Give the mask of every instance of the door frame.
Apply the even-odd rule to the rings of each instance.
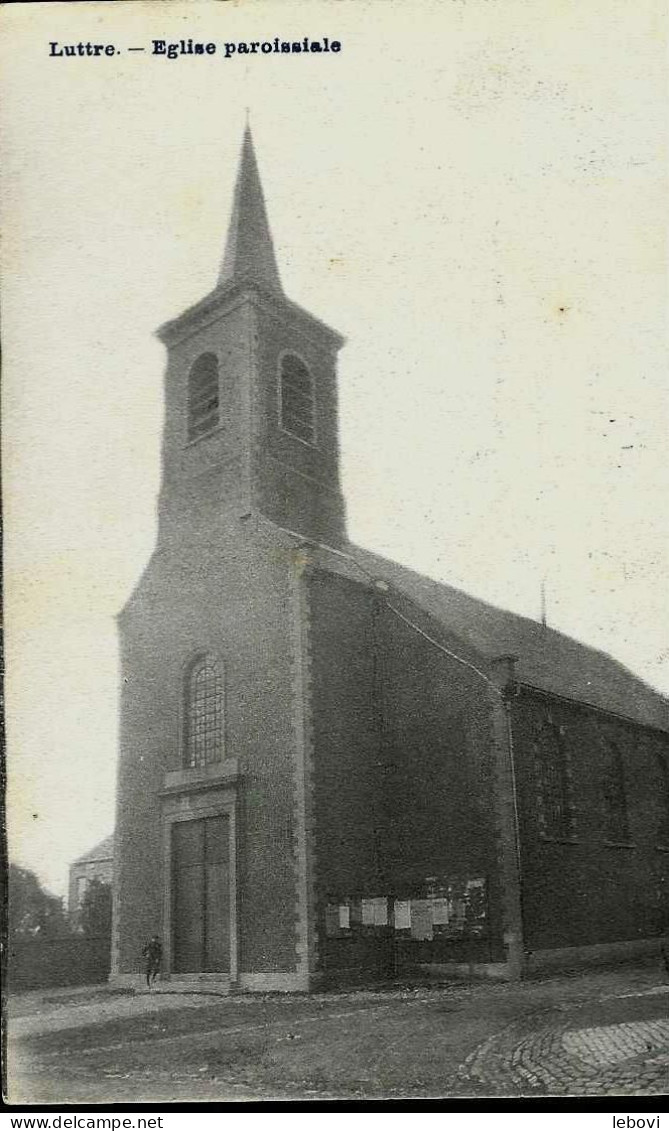
[[[236,831],[236,798],[234,790],[215,790],[215,797],[210,793],[181,794],[164,799],[163,820],[163,938],[164,970],[171,977],[191,977],[188,973],[176,975],[173,969],[173,928],[172,917],[173,903],[172,880],[172,828],[178,822],[221,816],[228,817],[229,843],[229,925],[230,939],[229,978],[231,983],[236,981],[238,973]],[[202,977],[215,978],[215,974],[201,974]],[[197,975],[201,972],[193,971],[191,975]],[[229,976],[222,973],[220,977]]]

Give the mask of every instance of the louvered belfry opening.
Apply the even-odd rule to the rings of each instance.
[[[306,443],[314,445],[316,441],[315,410],[315,402],[313,380],[305,363],[294,354],[288,354],[282,358],[280,388],[280,421],[282,429]]]
[[[195,440],[209,433],[218,426],[220,419],[219,392],[219,374],[218,361],[214,353],[205,353],[196,360],[189,374],[188,389],[188,441]]]

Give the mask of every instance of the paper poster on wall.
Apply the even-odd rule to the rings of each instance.
[[[386,897],[373,899],[374,911],[374,926],[386,926],[388,923],[388,901]]]
[[[396,930],[407,930],[411,928],[411,906],[410,901],[396,901],[394,905],[394,924]]]
[[[433,936],[432,902],[429,900],[411,900],[411,933],[413,938],[424,940],[431,940]]]
[[[326,905],[325,917],[326,933],[329,937],[338,933],[340,927],[339,912],[337,905]]]
[[[447,925],[449,921],[448,904],[448,900],[445,898],[436,898],[432,900],[433,921],[434,925]]]

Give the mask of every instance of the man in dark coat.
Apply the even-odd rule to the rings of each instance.
[[[162,946],[159,937],[154,934],[144,947],[142,951],[142,955],[146,960],[146,979],[147,987],[150,987],[152,983],[157,977],[160,970],[162,958]]]

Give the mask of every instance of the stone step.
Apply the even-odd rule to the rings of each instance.
[[[192,975],[168,975],[160,978],[148,988],[144,985],[135,989],[136,994],[193,994],[223,996],[228,996],[230,992],[230,977],[220,974],[194,974]]]

